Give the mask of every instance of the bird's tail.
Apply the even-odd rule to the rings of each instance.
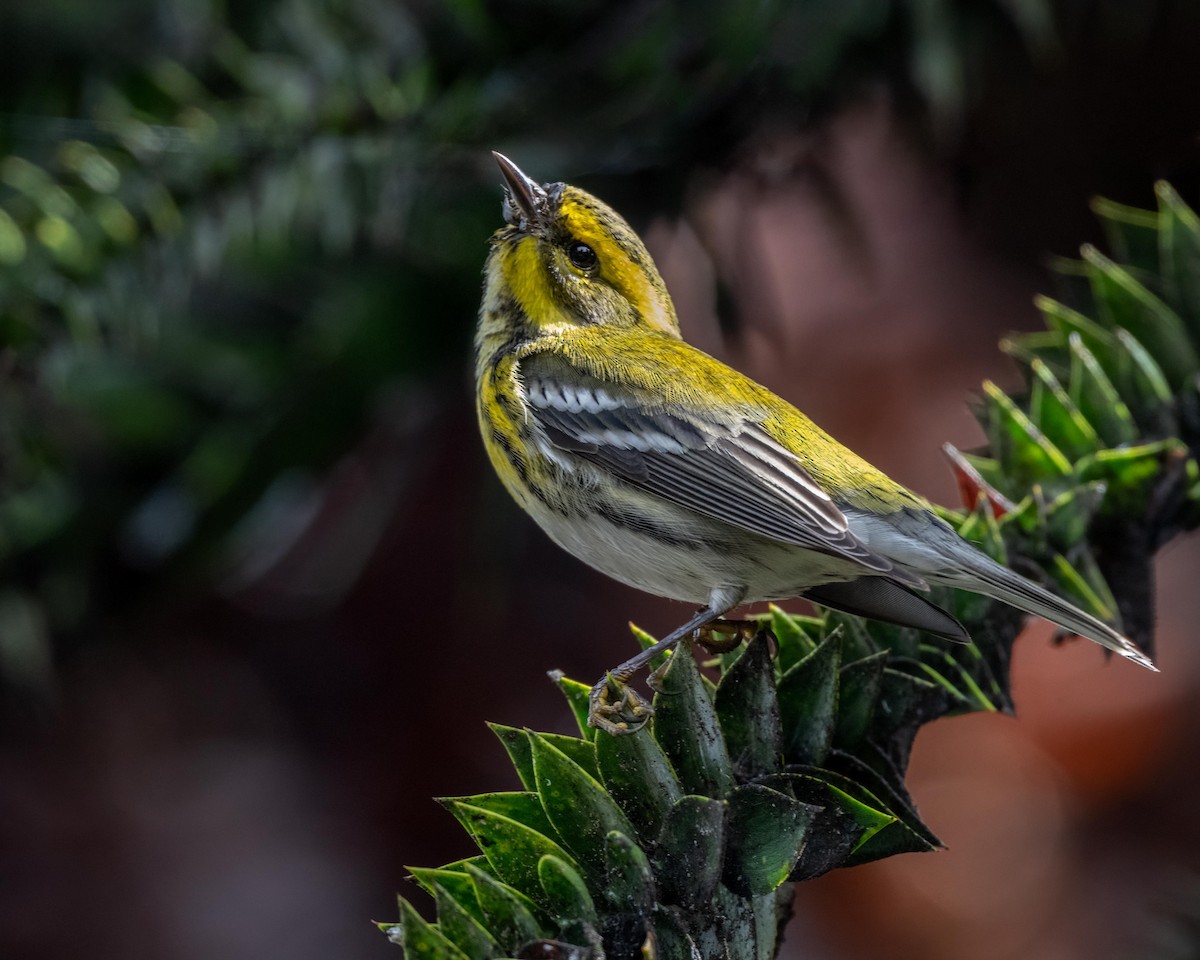
[[[1080,636],[1085,637],[1147,669],[1158,672],[1153,663],[1139,648],[1115,629],[1037,584],[1002,566],[983,554],[973,550],[970,561],[954,572],[943,575],[925,575],[930,581],[974,591],[1002,601],[1024,611],[1044,618]]]

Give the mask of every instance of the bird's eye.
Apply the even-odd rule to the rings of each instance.
[[[589,270],[595,267],[598,261],[598,257],[592,247],[581,242],[572,242],[567,247],[567,256],[571,263],[580,270]]]

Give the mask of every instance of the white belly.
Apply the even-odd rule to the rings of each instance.
[[[568,519],[539,503],[525,507],[550,537],[567,551],[612,578],[649,593],[704,606],[715,589],[726,588],[745,594],[744,602],[790,598],[815,585],[850,579],[862,574],[856,564],[807,549],[766,539],[688,512],[677,532],[667,531],[675,542],[665,543],[661,538],[595,515]]]

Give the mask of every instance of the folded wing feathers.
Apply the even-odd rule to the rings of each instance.
[[[525,384],[526,397],[551,443],[591,462],[601,464],[631,482],[689,508],[764,536],[845,557],[877,572],[888,572],[908,582],[888,559],[873,553],[851,531],[841,510],[791,453],[769,437],[757,424],[747,421],[736,432],[721,424],[697,422],[668,412],[650,412],[602,385],[566,385],[554,381],[532,379]]]

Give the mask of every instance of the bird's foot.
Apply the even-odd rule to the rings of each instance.
[[[653,707],[633,689],[626,685],[629,677],[609,673],[590,690],[589,701],[588,726],[596,728],[615,736],[627,735],[642,728],[654,713]]]
[[[736,648],[741,643],[750,641],[761,627],[760,621],[755,620],[718,619],[702,627],[696,632],[696,640],[711,654],[715,655],[728,652]]]

